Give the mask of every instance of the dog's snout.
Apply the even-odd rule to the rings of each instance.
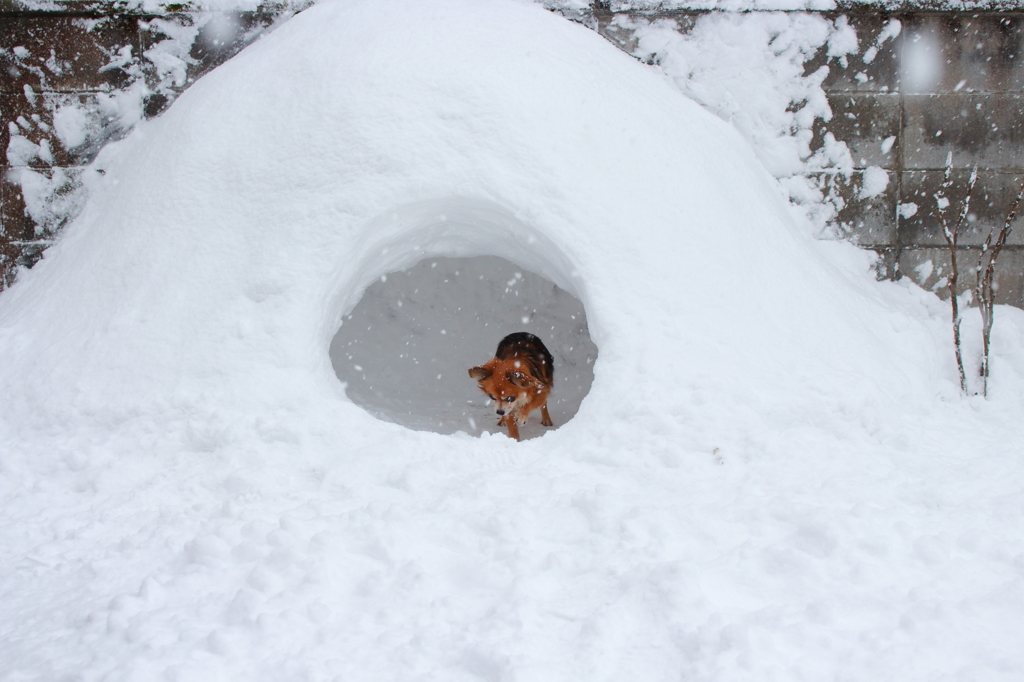
[[[496,412],[499,416],[503,416],[505,413],[506,412],[502,409],[497,409]]]

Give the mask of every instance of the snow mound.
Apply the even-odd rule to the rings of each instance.
[[[946,339],[948,311],[919,289],[870,282],[863,254],[841,245],[812,244],[792,226],[780,190],[732,128],[683,97],[671,83],[585,29],[530,3],[499,0],[359,0],[319,3],[192,86],[165,114],[106,148],[85,175],[91,199],[60,241],[0,299],[0,566],[0,626],[6,679],[398,680],[527,679],[1019,679],[1024,585],[1021,569],[1022,314],[999,311],[992,401],[959,401]],[[579,299],[598,350],[592,385],[573,420],[520,444],[500,434],[432,433],[378,419],[351,401],[331,366],[330,342],[372,284],[430,258],[503,258]]]
[[[45,267],[9,297],[10,315],[31,315],[49,339],[68,339],[44,378],[30,368],[21,379],[53,409],[139,410],[180,392],[182,399],[200,393],[253,409],[289,398],[350,414],[332,378],[326,346],[370,282],[431,256],[499,256],[544,277],[582,300],[601,357],[581,428],[611,430],[634,414],[642,421],[667,412],[695,386],[727,382],[738,392],[836,386],[836,374],[873,378],[886,394],[906,384],[885,360],[868,322],[837,303],[852,295],[791,226],[776,187],[732,129],[667,87],[664,81],[586,31],[532,6],[453,4],[442,11],[395,3],[340,3],[314,8],[195,85],[168,114],[98,160],[89,179],[97,196]],[[641,439],[669,435],[637,424]],[[382,428],[368,421],[359,432]],[[65,286],[55,295],[52,277]],[[665,376],[678,388],[666,392]]]

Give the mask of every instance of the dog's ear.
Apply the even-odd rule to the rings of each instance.
[[[493,368],[491,368],[480,366],[469,369],[468,372],[470,377],[478,381],[483,381],[489,378],[493,375]]]
[[[533,378],[521,372],[511,370],[506,373],[506,379],[513,384],[521,388],[529,388],[533,383]]]

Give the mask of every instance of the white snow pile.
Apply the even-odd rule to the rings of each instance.
[[[0,630],[0,680],[172,680],[1014,680],[1024,675],[1024,469],[1020,407],[1024,398],[1024,314],[997,310],[990,399],[959,397],[944,304],[912,286],[874,283],[863,254],[848,246],[813,242],[794,226],[774,181],[735,130],[680,94],[673,84],[587,30],[527,2],[366,0],[317,4],[200,81],[165,113],[104,150],[85,174],[91,199],[60,242],[0,298]],[[429,258],[502,257],[580,300],[598,351],[592,387],[571,422],[552,410],[558,428],[518,443],[501,434],[415,430],[375,417],[349,400],[328,356],[331,340],[370,284]],[[413,336],[415,357],[428,359],[463,331]],[[475,390],[465,374],[441,380]],[[478,420],[494,419],[492,409],[479,402]],[[413,376],[403,391],[423,391]]]
[[[847,145],[826,131],[818,147],[812,150],[815,123],[831,121],[832,112],[822,85],[830,70],[828,65],[809,72],[805,64],[821,50],[844,66],[849,55],[864,51],[864,62],[871,62],[880,45],[900,34],[901,22],[891,18],[876,41],[862,44],[845,14],[833,18],[820,14],[797,12],[712,12],[697,18],[691,30],[681,31],[676,17],[617,14],[613,24],[632,35],[632,53],[666,73],[682,92],[734,126],[752,146],[758,158],[777,179],[793,207],[795,218],[816,236],[834,238],[849,236],[846,227],[835,219],[846,203],[835,180],[840,177],[845,184],[854,171],[854,163]],[[885,190],[885,170],[872,166],[865,171],[863,198],[873,197]]]

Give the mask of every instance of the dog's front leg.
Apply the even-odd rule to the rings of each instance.
[[[541,417],[542,415],[541,424],[544,426],[554,426],[548,411],[547,403],[545,402],[541,407]]]
[[[511,414],[505,416],[504,420],[508,430],[508,435],[518,441],[520,440],[519,431],[519,427],[516,416]]]

